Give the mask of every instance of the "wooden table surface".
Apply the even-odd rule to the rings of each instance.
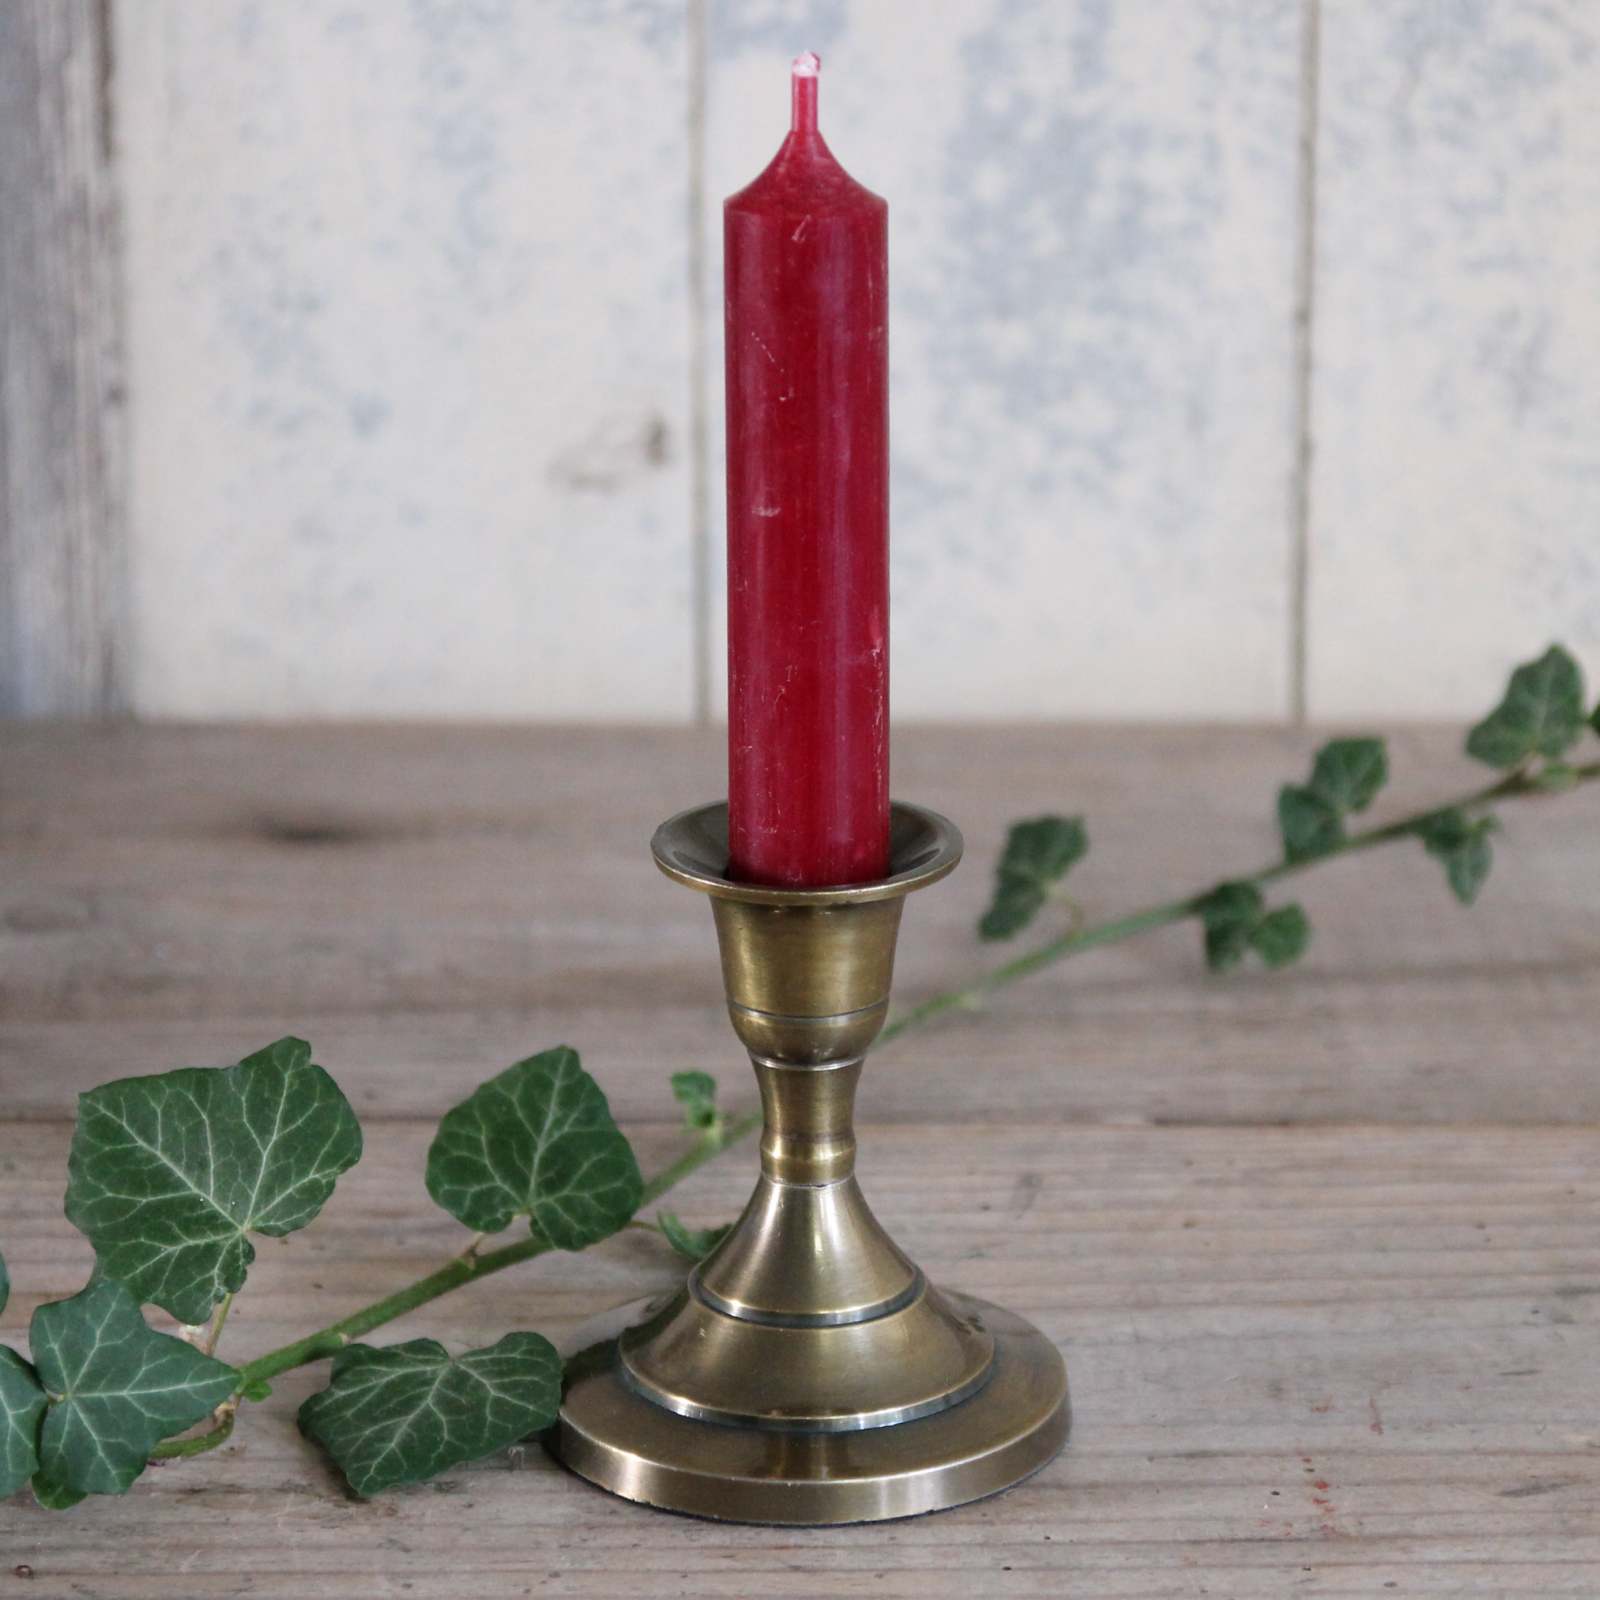
[[[364,1504],[346,1494],[292,1421],[318,1370],[289,1375],[215,1455],[150,1471],[126,1496],[47,1515],[26,1494],[0,1506],[0,1594],[126,1596],[518,1595],[1223,1597],[1600,1594],[1600,806],[1587,792],[1508,809],[1494,876],[1475,910],[1457,908],[1419,846],[1326,865],[1295,885],[1317,932],[1295,971],[1208,977],[1189,925],[1086,956],[884,1050],[863,1082],[863,1179],[879,1215],[935,1278],[1015,1306],[1062,1344],[1074,1388],[1075,1434],[1060,1460],[1007,1496],[926,1519],[841,1530],[769,1530],[666,1517],[601,1495],[527,1447]],[[7,728],[0,732],[0,1242],[14,1282],[1,1333],[20,1344],[33,1306],[79,1288],[91,1257],[60,1211],[74,1092],[111,1076],[231,1059],[290,1030],[306,1034],[363,1116],[367,1153],[310,1230],[263,1247],[222,1349],[241,1360],[400,1286],[460,1248],[461,1230],[427,1201],[419,1174],[433,1119],[481,1079],[534,1048],[577,1045],[649,1165],[675,1149],[668,1073],[709,1065],[739,1105],[753,1096],[724,1020],[706,907],[653,872],[644,847],[657,820],[719,787],[715,734],[625,730]],[[1314,737],[1280,732],[1028,728],[907,731],[896,746],[896,791],[949,812],[967,831],[970,863],[909,909],[896,996],[907,1004],[993,960],[971,934],[1006,819],[1050,809],[1086,813],[1094,848],[1074,880],[1091,916],[1127,909],[1267,862],[1276,783],[1302,775]],[[628,1233],[580,1257],[552,1256],[447,1297],[377,1335],[483,1343],[516,1326],[564,1337],[603,1308],[670,1281],[675,1269],[651,1238]],[[1379,819],[1478,782],[1452,734],[1400,734]],[[725,1220],[750,1186],[748,1148],[698,1173],[672,1200],[692,1223]]]

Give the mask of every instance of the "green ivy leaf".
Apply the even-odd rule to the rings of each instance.
[[[1589,726],[1595,733],[1600,733],[1600,702],[1597,702],[1596,706],[1589,718]]]
[[[348,1102],[302,1040],[286,1038],[226,1069],[195,1068],[111,1082],[82,1095],[70,1154],[66,1215],[94,1244],[102,1273],[126,1283],[140,1300],[155,1303],[185,1323],[203,1323],[224,1294],[241,1288],[255,1253],[247,1234],[284,1235],[309,1224],[332,1192],[336,1179],[361,1156],[361,1129]]]
[[[1452,807],[1429,814],[1416,823],[1414,830],[1431,855],[1452,849],[1467,836],[1471,826],[1470,818],[1461,809]]]
[[[1280,788],[1277,805],[1280,833],[1286,858],[1292,861],[1308,859],[1328,853],[1344,841],[1345,834],[1339,810],[1308,786],[1285,785]]]
[[[425,1480],[456,1464],[477,1459],[552,1425],[560,1406],[562,1363],[551,1343],[536,1333],[512,1332],[488,1348],[453,1357],[437,1341],[422,1339],[382,1348],[352,1343],[334,1358],[329,1386],[303,1403],[298,1414],[301,1429],[329,1452],[357,1494],[368,1496],[395,1485]]]
[[[672,1074],[671,1087],[674,1097],[684,1108],[685,1125],[691,1129],[702,1130],[715,1126],[719,1119],[716,1103],[717,1085],[714,1076],[703,1071],[686,1071]]]
[[[1308,789],[1341,815],[1364,810],[1388,780],[1387,750],[1382,739],[1370,737],[1334,739],[1324,745],[1316,755]]]
[[[1310,941],[1311,928],[1303,908],[1296,902],[1275,909],[1263,916],[1248,936],[1250,946],[1270,969],[1278,969],[1292,964],[1302,956]]]
[[[1254,883],[1239,881],[1220,884],[1199,903],[1199,912],[1203,925],[1207,967],[1213,971],[1224,971],[1238,964],[1249,946],[1250,937],[1261,917],[1262,895]]]
[[[1309,944],[1311,928],[1305,913],[1297,903],[1266,912],[1260,888],[1249,880],[1221,883],[1198,903],[1197,909],[1203,926],[1207,966],[1213,971],[1225,971],[1239,964],[1252,949],[1270,969],[1284,967],[1299,959]]]
[[[38,1467],[38,1443],[41,1421],[47,1405],[47,1398],[33,1365],[8,1347],[0,1345],[0,1500],[12,1494],[27,1483]]]
[[[253,1402],[261,1402],[271,1396],[272,1386],[268,1380],[258,1378],[249,1380],[243,1384],[240,1393],[243,1399]]]
[[[37,1467],[37,1443],[40,1421],[47,1402],[32,1365],[8,1347],[0,1345],[0,1500],[8,1496],[25,1484]],[[9,1276],[4,1260],[0,1256],[0,1311],[4,1310],[9,1297]]]
[[[1012,824],[996,872],[996,884],[992,903],[979,922],[979,933],[986,941],[1012,938],[1031,922],[1047,900],[1050,890],[1088,850],[1087,833],[1083,819],[1048,815]]]
[[[38,1376],[49,1398],[39,1442],[40,1471],[46,1484],[77,1493],[123,1493],[141,1472],[155,1443],[200,1421],[233,1393],[240,1377],[235,1370],[180,1339],[151,1330],[144,1321],[132,1291],[115,1279],[104,1279],[68,1299],[39,1306],[31,1322],[30,1339]]]
[[[443,1118],[427,1157],[426,1184],[432,1199],[467,1226],[487,1234],[505,1229],[516,1216],[527,1216],[532,1235],[554,1249],[577,1251],[616,1231],[630,1219],[642,1199],[642,1179],[630,1144],[614,1125],[604,1093],[581,1066],[577,1053],[564,1045],[523,1060],[487,1082]]]
[[[86,1492],[73,1490],[49,1477],[41,1471],[34,1474],[30,1484],[36,1501],[43,1509],[57,1511],[68,1510],[88,1497]]]
[[[1433,814],[1418,823],[1415,829],[1429,855],[1443,862],[1450,889],[1463,905],[1472,905],[1490,873],[1493,857],[1490,835],[1499,826],[1491,815],[1474,820],[1458,809],[1451,808]]]
[[[1495,768],[1512,768],[1536,753],[1553,759],[1563,754],[1579,735],[1585,719],[1582,671],[1573,657],[1559,645],[1552,645],[1542,656],[1515,669],[1500,705],[1468,733],[1466,753]]]
[[[688,1228],[672,1211],[660,1211],[657,1216],[657,1226],[674,1250],[688,1261],[697,1263],[707,1257],[731,1230],[732,1223],[699,1230]]]
[[[1456,898],[1464,905],[1471,905],[1489,876],[1493,859],[1493,849],[1488,837],[1488,829],[1480,825],[1461,848],[1451,853],[1445,864],[1448,882]]]

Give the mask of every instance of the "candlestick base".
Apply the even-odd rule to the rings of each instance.
[[[952,871],[962,853],[959,833],[943,818],[914,806],[892,807],[890,877],[868,883],[802,891],[735,882],[726,876],[726,806],[701,807],[664,823],[653,844],[657,863],[669,876],[712,897],[731,1021],[751,1054],[763,1100],[762,1174],[736,1226],[674,1296],[623,1308],[608,1331],[569,1362],[566,1396],[551,1448],[576,1472],[614,1493],[658,1507],[729,1520],[812,1525],[878,1520],[949,1507],[1005,1489],[1044,1465],[1066,1440],[1070,1419],[1065,1368],[1054,1346],[1021,1317],[973,1298],[937,1291],[899,1250],[869,1210],[854,1177],[853,1100],[864,1054],[884,1022],[903,898]]]
[[[677,1414],[638,1393],[620,1366],[616,1337],[594,1343],[569,1362],[567,1393],[553,1449],[578,1474],[619,1496],[660,1508],[728,1521],[814,1526],[883,1520],[953,1507],[1010,1488],[1046,1464],[1067,1440],[1069,1412],[1065,1370],[1055,1346],[1023,1319],[979,1300],[952,1294],[947,1298],[958,1313],[980,1323],[994,1339],[994,1369],[981,1391],[947,1409],[918,1419],[859,1431],[792,1431],[697,1420]],[[661,1308],[641,1301],[615,1314],[624,1326]]]

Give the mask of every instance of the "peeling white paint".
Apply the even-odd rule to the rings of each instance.
[[[1309,681],[1311,713],[1324,717],[1474,715],[1494,704],[1510,665],[1563,640],[1600,676],[1600,11],[1588,4],[1519,0],[1442,7],[1433,0],[1390,0],[1390,4],[1325,7],[1314,368]]]
[[[125,190],[137,709],[147,715],[277,717],[333,715],[685,719],[692,712],[694,655],[688,449],[687,36],[680,6],[489,6],[144,0],[117,7],[117,127]]]
[[[697,351],[690,273],[690,41],[685,0],[601,0],[582,6],[144,0],[116,7],[118,154],[126,260],[136,709],[156,717],[471,716],[687,719],[700,659],[722,698],[720,198],[754,178],[787,129],[789,60],[804,45],[826,58],[822,127],[846,167],[891,202],[894,705],[896,717],[1285,717],[1295,648],[1296,290],[1304,0],[1181,5],[1171,0],[708,0]],[[1308,562],[1308,699],[1313,716],[1466,715],[1491,700],[1509,662],[1560,636],[1600,663],[1600,21],[1579,0],[1323,0],[1317,140]],[[691,407],[697,373],[709,385],[710,634],[696,637]]]

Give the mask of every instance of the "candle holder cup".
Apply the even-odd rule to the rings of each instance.
[[[731,1023],[754,1063],[764,1112],[760,1177],[739,1222],[674,1295],[621,1308],[616,1334],[588,1347],[569,1364],[567,1391],[552,1448],[574,1471],[616,1494],[662,1508],[737,1521],[814,1525],[880,1520],[950,1507],[1007,1488],[1045,1464],[1066,1440],[1070,1417],[1065,1369],[1057,1349],[1025,1320],[980,1300],[935,1288],[894,1243],[869,1209],[856,1180],[853,1104],[863,1058],[885,1021],[903,899],[953,871],[963,849],[957,828],[937,814],[908,804],[892,806],[890,875],[874,882],[818,889],[779,889],[728,878],[726,805],[688,810],[661,826],[652,847],[666,875],[711,897]]]

